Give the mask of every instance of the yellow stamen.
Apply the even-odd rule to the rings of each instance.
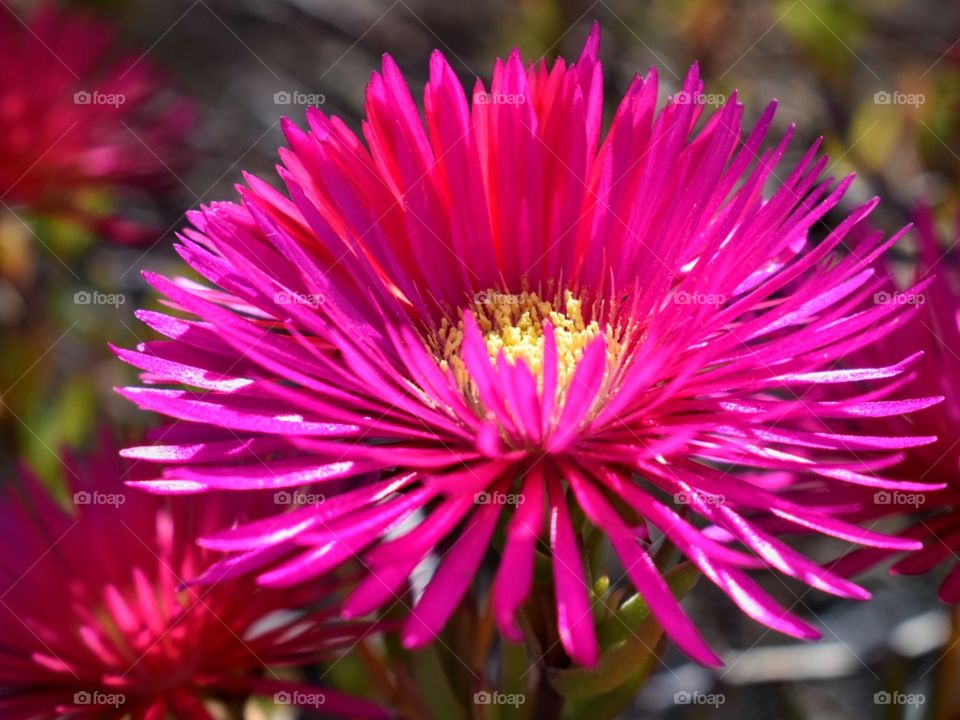
[[[522,360],[537,379],[542,391],[545,342],[543,326],[546,320],[553,326],[558,358],[558,393],[564,394],[587,345],[602,332],[597,320],[584,321],[581,302],[569,290],[564,292],[561,309],[559,299],[552,304],[533,292],[507,294],[491,290],[477,293],[470,308],[484,337],[490,358],[495,363],[501,352],[508,362],[515,363]],[[434,348],[444,366],[452,369],[464,394],[469,398],[473,395],[472,382],[461,357],[461,346],[464,334],[462,312],[456,325],[444,318]],[[608,351],[608,359],[612,361],[620,355],[619,335],[608,326],[604,330]]]

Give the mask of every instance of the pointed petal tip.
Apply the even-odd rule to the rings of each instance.
[[[579,649],[572,655],[572,659],[580,666],[587,668],[593,668],[598,664],[600,657],[600,652],[598,647],[590,647],[583,649]]]
[[[148,492],[152,494],[165,495],[174,495],[195,494],[209,489],[206,484],[193,481],[162,479],[164,480],[130,481],[126,481],[124,484],[129,487]]]
[[[585,40],[578,63],[587,60],[597,60],[601,38],[601,26],[599,20],[595,19],[591,24],[590,29]]]
[[[704,642],[698,642],[695,647],[691,646],[685,646],[677,642],[676,638],[668,634],[667,636],[671,642],[692,660],[699,664],[709,668],[720,668],[725,665],[725,661]]]
[[[852,600],[865,601],[872,599],[872,593],[867,589],[855,583],[850,583],[849,592],[845,593],[844,597]]]
[[[711,651],[709,655],[697,659],[699,663],[711,668],[722,668],[725,664],[724,660],[718,655]]]
[[[302,131],[297,125],[289,116],[283,115],[280,120],[280,124],[282,132],[286,137],[290,133],[302,133]]]
[[[408,650],[418,650],[430,644],[433,638],[420,619],[412,615],[408,617],[403,627],[401,637],[401,645]]]
[[[501,636],[512,643],[517,644],[523,643],[525,638],[521,629],[514,618],[500,618],[497,623]]]

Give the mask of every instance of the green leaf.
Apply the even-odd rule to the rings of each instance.
[[[666,646],[666,639],[661,637],[653,654],[648,661],[642,663],[641,668],[630,677],[627,681],[611,691],[594,697],[569,702],[564,709],[564,720],[613,720],[619,717],[625,708],[629,706],[637,692],[655,668],[657,660],[661,655]]]

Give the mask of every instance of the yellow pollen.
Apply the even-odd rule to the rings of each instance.
[[[501,352],[507,361],[515,364],[521,359],[533,374],[542,390],[545,347],[544,324],[547,320],[553,326],[558,359],[558,392],[563,395],[588,344],[602,332],[598,321],[584,322],[581,302],[569,290],[564,292],[561,309],[559,299],[552,304],[533,292],[510,294],[489,290],[475,294],[473,303],[469,306],[483,335],[490,358],[495,363]],[[461,347],[464,332],[462,312],[456,325],[443,319],[434,348],[444,366],[452,369],[460,387],[469,399],[473,395],[472,382],[461,357]],[[606,338],[608,363],[620,355],[619,335],[608,326],[604,330]]]

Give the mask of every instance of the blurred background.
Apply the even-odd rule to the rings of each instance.
[[[772,97],[780,101],[773,138],[794,124],[798,127],[785,166],[822,135],[834,177],[855,172],[859,178],[827,225],[872,195],[885,198],[873,219],[888,232],[904,226],[919,198],[935,205],[946,229],[960,205],[960,4],[934,0],[658,0],[533,0],[450,2],[442,0],[92,0],[71,3],[117,26],[118,36],[107,43],[127,69],[151,67],[169,94],[193,105],[179,117],[175,141],[144,131],[135,116],[115,129],[152,170],[147,189],[121,193],[98,187],[93,223],[14,198],[70,138],[74,125],[20,158],[17,171],[0,173],[0,280],[0,422],[4,473],[22,456],[53,482],[60,471],[56,452],[62,445],[83,446],[97,423],[142,428],[152,420],[115,395],[112,388],[133,381],[130,369],[114,360],[104,341],[129,348],[147,336],[133,311],[152,304],[141,271],[183,272],[171,244],[190,209],[215,200],[232,200],[243,170],[272,181],[283,115],[301,123],[306,105],[315,105],[359,128],[366,82],[385,52],[396,58],[417,95],[427,78],[429,53],[439,47],[469,87],[477,76],[487,79],[494,60],[519,45],[525,58],[575,58],[592,21],[602,25],[608,117],[633,75],[656,65],[662,81],[661,100],[677,89],[691,63],[700,62],[709,103],[719,104],[735,89],[745,104],[747,120],[757,118]],[[707,582],[685,602],[727,662],[726,668],[708,672],[670,651],[624,718],[917,718],[929,716],[936,702],[932,683],[938,675],[960,685],[960,673],[947,609],[936,602],[937,577],[887,579],[879,570],[865,580],[877,597],[869,604],[841,602],[765,577],[767,590],[822,629],[824,641],[806,646],[773,636],[748,620]],[[101,222],[113,212],[137,220],[137,232],[106,239],[117,227]],[[34,4],[0,0],[7,25],[29,15]],[[0,96],[0,129],[9,137],[15,129],[11,98]],[[884,704],[882,692],[921,695],[924,702]],[[817,544],[804,550],[826,561],[842,549]],[[346,685],[357,668],[347,662],[339,672]],[[55,57],[66,48],[47,47]]]

